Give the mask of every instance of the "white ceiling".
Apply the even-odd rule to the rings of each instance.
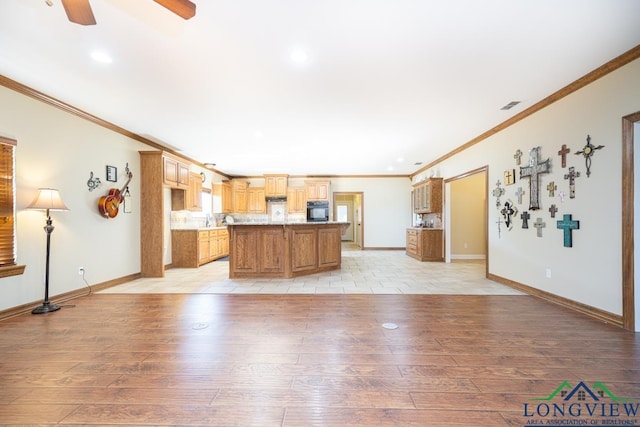
[[[232,175],[257,175],[280,172],[296,175],[408,175],[431,162],[640,43],[640,0],[193,0],[197,7],[196,16],[187,22],[150,0],[90,0],[98,25],[87,27],[69,23],[59,0],[50,7],[42,0],[2,0],[0,7],[0,73],[119,126],[181,152],[197,161],[217,163],[216,169]],[[105,51],[114,59],[110,65],[96,62],[89,57],[93,50]],[[305,49],[309,60],[295,64],[289,56],[293,49]],[[511,101],[523,101],[508,112],[499,109]]]

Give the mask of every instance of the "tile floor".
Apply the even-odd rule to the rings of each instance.
[[[101,291],[99,293],[171,293],[272,294],[432,294],[485,295],[525,295],[521,292],[485,278],[485,261],[459,261],[451,263],[421,262],[407,256],[404,251],[396,250],[365,251],[353,250],[347,245],[343,245],[342,269],[338,270],[288,279],[228,279],[228,260],[219,260],[195,269],[178,268],[166,270],[164,278],[142,278]]]

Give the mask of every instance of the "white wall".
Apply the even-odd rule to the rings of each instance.
[[[435,166],[443,178],[452,177],[485,165],[489,164],[489,216],[488,220],[490,273],[616,314],[622,315],[621,231],[621,117],[640,110],[640,60],[636,60],[465,151]],[[515,168],[519,176],[513,155],[518,148],[526,153],[534,146],[541,146],[541,159],[551,158],[552,172],[541,177],[540,184],[541,210],[530,212],[532,223],[539,216],[547,223],[542,238],[536,237],[536,228],[521,229],[519,218],[510,232],[503,229],[499,238],[496,221],[500,217],[491,193],[497,180],[503,181],[504,170]],[[515,202],[520,212],[529,208],[528,179],[518,180],[515,185],[507,186],[507,194],[501,198],[503,202],[508,198]],[[573,232],[573,248],[563,247],[563,231],[556,228],[556,222],[566,212],[580,222],[580,229]],[[592,157],[592,176],[587,179],[584,157],[573,154],[586,144],[587,133],[591,135],[593,145],[606,145]],[[576,181],[576,199],[568,199],[569,186],[563,175],[573,166],[582,174]],[[563,203],[557,196],[551,200],[545,188],[551,180],[568,195]],[[561,168],[560,157],[556,154],[564,143],[573,151],[567,159],[567,168]],[[521,185],[527,192],[521,205],[517,205],[516,190]],[[552,219],[547,211],[552,202],[558,206],[557,218]],[[546,269],[551,269],[551,278],[545,277]],[[528,162],[528,155],[524,155],[523,162]]]
[[[411,181],[407,178],[331,178],[331,192],[363,192],[364,248],[404,248],[406,244],[405,233],[407,227],[411,226],[411,207],[410,203]]]

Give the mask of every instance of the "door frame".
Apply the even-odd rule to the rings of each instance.
[[[333,192],[332,206],[333,214],[333,218],[336,218],[336,196],[360,196],[360,204],[354,204],[354,210],[359,207],[360,211],[361,221],[359,226],[354,223],[354,233],[357,226],[359,231],[361,239],[360,246],[360,250],[363,250],[365,246],[365,226],[364,203],[364,192]],[[354,214],[355,217],[355,211]]]
[[[635,306],[634,253],[634,142],[634,128],[636,123],[640,122],[640,111],[622,118],[622,244],[622,321],[624,329],[635,331]]]

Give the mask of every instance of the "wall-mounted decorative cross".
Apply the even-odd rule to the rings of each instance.
[[[523,211],[520,217],[522,220],[522,228],[524,229],[528,229],[528,220],[530,219],[530,215],[527,211]]]
[[[564,191],[560,191],[558,194],[558,196],[562,204],[564,202],[566,195],[566,193]]]
[[[538,217],[534,223],[533,225],[537,230],[537,237],[542,237],[542,228],[544,228],[546,227],[546,223],[542,221],[542,217]]]
[[[498,220],[496,221],[498,232],[499,239],[501,236],[501,225],[503,222],[501,218],[502,217],[498,217]]]
[[[504,172],[504,185],[510,185],[515,183],[515,169],[509,169]]]
[[[595,150],[599,150],[605,147],[603,145],[595,146],[591,144],[591,139],[588,134],[587,139],[587,143],[582,150],[575,153],[577,155],[582,154],[585,158],[585,162],[587,173],[587,177],[590,177],[591,157],[595,154]]]
[[[557,186],[554,181],[552,181],[547,185],[546,189],[547,189],[549,193],[549,197],[554,197],[555,195],[555,191],[557,190]]]
[[[492,191],[492,195],[497,198],[496,199],[496,208],[499,209],[501,205],[500,198],[501,196],[505,194],[505,189],[500,187],[501,183],[499,179],[496,183],[496,188]]]
[[[564,234],[564,247],[572,247],[572,230],[579,229],[579,221],[571,219],[572,214],[564,214],[562,220],[557,221],[557,228],[563,230]]]
[[[539,194],[539,175],[543,173],[548,173],[550,170],[550,160],[548,157],[545,161],[540,161],[540,147],[535,147],[530,150],[529,154],[530,156],[529,165],[520,168],[520,179],[527,177],[529,178],[529,195],[530,201],[529,210],[535,210],[540,209]]]
[[[518,148],[513,157],[516,161],[516,165],[520,165],[521,163],[521,158],[523,154],[523,152],[519,149]]]
[[[549,208],[548,210],[550,213],[551,218],[555,218],[555,214],[559,211],[558,210],[555,204],[552,204]]]
[[[515,194],[517,197],[519,205],[520,204],[522,204],[522,198],[525,193],[525,191],[523,191],[522,187],[518,187],[518,188]]]
[[[558,155],[561,156],[561,167],[564,168],[566,167],[566,155],[570,153],[571,149],[567,148],[566,144],[563,144],[561,148],[562,149],[558,151]]]
[[[505,220],[505,224],[510,231],[512,227],[512,217],[516,215],[517,214],[517,210],[511,201],[506,201],[503,208],[500,212],[504,218]]]
[[[571,199],[575,198],[575,179],[579,177],[580,177],[580,172],[576,172],[574,167],[570,167],[569,169],[569,173],[564,175],[564,179],[569,179],[570,195]]]

